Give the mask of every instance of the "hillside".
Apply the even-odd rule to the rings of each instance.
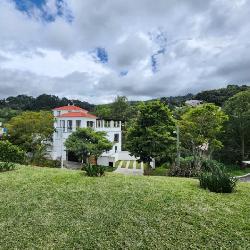
[[[223,105],[229,98],[242,91],[245,91],[250,89],[250,86],[244,85],[240,86],[236,85],[229,85],[225,88],[215,89],[213,90],[203,91],[195,95],[195,99],[201,100],[209,103],[213,103],[219,106],[223,106]]]
[[[241,183],[234,194],[216,194],[200,189],[197,180],[165,177],[126,176],[110,173],[101,178],[85,177],[82,172],[76,171],[30,167],[21,167],[14,171],[0,173],[0,187],[1,191],[0,202],[0,244],[2,249],[50,249],[54,248],[61,249],[165,249],[173,248],[178,249],[213,249],[220,248],[224,249],[249,248],[250,202],[249,183]]]
[[[17,110],[29,110],[33,111],[44,110],[50,110],[58,106],[75,105],[88,110],[88,111],[92,111],[94,107],[94,105],[84,101],[68,99],[64,97],[65,98],[58,98],[60,97],[53,95],[43,94],[36,97],[34,97],[25,95],[11,96],[5,99],[0,100],[0,109],[3,108],[7,108]]]
[[[0,109],[6,108],[10,109],[19,110],[50,110],[56,107],[60,106],[71,105],[73,104],[89,111],[94,111],[97,106],[109,107],[110,104],[97,105],[91,104],[87,102],[78,100],[72,100],[65,98],[59,98],[58,96],[52,95],[42,94],[41,96],[35,97],[25,95],[11,96],[5,99],[0,100]],[[160,100],[166,103],[171,107],[180,106],[184,104],[186,100],[195,99],[202,100],[206,102],[213,103],[217,105],[222,106],[224,102],[234,95],[241,91],[245,90],[250,89],[250,86],[244,85],[240,86],[236,85],[229,85],[225,88],[203,91],[200,92],[195,95],[190,93],[186,95],[180,96],[161,97]],[[129,101],[129,104],[133,106],[139,102],[135,100],[133,101]]]

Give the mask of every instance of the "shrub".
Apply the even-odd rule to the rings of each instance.
[[[210,162],[208,166],[207,164],[208,169],[200,174],[199,179],[200,183],[200,187],[206,189],[210,190],[211,192],[222,193],[230,193],[234,191],[236,184],[237,180],[238,179],[229,175],[226,171],[225,167],[221,164],[216,164],[216,162]]]
[[[223,168],[224,166],[223,164],[216,161],[200,157],[201,158],[194,158],[193,156],[189,156],[184,158],[180,158],[180,166],[179,166],[175,163],[172,165],[168,173],[168,175],[172,176],[189,177],[199,177],[202,172],[211,171],[211,169],[215,168],[216,167]]]
[[[152,175],[153,170],[149,164],[143,164],[144,168],[144,175]]]
[[[34,165],[42,167],[56,168],[60,168],[61,164],[62,163],[58,160],[46,159],[48,158],[43,157],[42,158],[33,160],[31,163],[33,165]]]
[[[83,168],[86,172],[87,176],[95,177],[99,177],[104,175],[105,171],[105,166],[97,165],[86,164]]]
[[[224,164],[219,162],[215,160],[207,159],[202,159],[201,164],[201,168],[202,172],[208,172],[218,168],[223,170],[225,168]]]
[[[200,167],[197,167],[195,163],[194,157],[190,156],[185,158],[180,158],[180,164],[179,166],[175,163],[171,166],[169,171],[168,174],[168,175],[173,176],[187,177],[198,176],[200,171]]]
[[[18,146],[14,145],[8,141],[7,140],[5,141],[0,141],[0,161],[7,162],[12,162],[19,163],[21,164],[25,162],[25,158],[26,158],[25,152],[21,150]]]
[[[169,169],[171,165],[169,162],[167,162],[163,163],[160,167],[161,168]]]
[[[144,175],[157,176],[167,176],[167,172],[169,170],[163,166],[159,166],[161,167],[155,167],[157,168],[153,169],[150,167],[148,170],[146,166],[145,168],[144,166]],[[143,165],[145,166],[147,164]],[[147,169],[146,172],[145,169],[146,169]]]
[[[0,162],[0,172],[8,171],[12,170],[16,169],[14,168],[16,167],[14,163],[10,162]]]

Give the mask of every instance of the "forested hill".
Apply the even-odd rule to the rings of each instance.
[[[229,98],[242,91],[244,91],[250,89],[250,86],[244,85],[241,86],[237,85],[229,85],[225,88],[224,88],[209,90],[200,92],[195,95],[193,94],[188,94],[183,96],[167,97],[163,97],[159,99],[171,106],[182,106],[185,102],[186,101],[192,99],[201,100],[208,103],[213,103],[219,106],[223,106],[223,105]]]
[[[16,110],[28,110],[32,111],[45,110],[50,110],[56,107],[63,106],[71,105],[75,105],[87,110],[91,111],[94,110],[94,105],[87,102],[76,100],[70,100],[66,98],[59,98],[58,96],[52,95],[43,94],[35,98],[35,97],[24,95],[19,95],[15,97],[12,96],[5,99],[0,100],[0,108],[8,108]]]
[[[24,95],[19,95],[15,97],[12,96],[5,99],[0,100],[0,108],[7,108],[15,110],[29,110],[33,111],[42,110],[50,110],[56,107],[60,106],[71,105],[73,104],[80,107],[90,111],[94,111],[97,106],[84,101],[76,100],[72,100],[65,98],[59,98],[58,96],[52,95],[43,94],[35,98],[35,97]],[[244,85],[240,86],[236,85],[229,85],[225,88],[215,89],[213,90],[203,91],[195,95],[189,94],[182,96],[168,97],[164,97],[160,98],[160,100],[170,105],[171,107],[180,106],[184,104],[186,100],[195,99],[202,100],[206,102],[213,103],[217,105],[222,106],[224,102],[237,93],[244,90],[250,89],[250,86]],[[135,101],[131,102],[132,105],[138,103]],[[103,106],[101,105],[96,105],[98,106]]]
[[[250,86],[244,85],[240,86],[236,85],[229,85],[225,88],[222,88],[213,90],[203,91],[195,95],[195,99],[200,100],[202,100],[206,102],[213,103],[219,106],[223,106],[223,105],[229,98],[233,96],[239,92],[247,90],[250,90]]]

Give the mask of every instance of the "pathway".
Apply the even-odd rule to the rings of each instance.
[[[120,161],[118,166],[117,168],[114,172],[123,174],[128,175],[143,175],[144,171],[143,163],[139,163],[136,161]]]
[[[237,177],[240,181],[245,182],[250,182],[250,173],[248,174],[247,174],[243,176],[239,176]],[[250,161],[243,161],[242,163],[246,165],[250,165]]]
[[[246,174],[246,175],[238,177],[240,181],[245,182],[250,182],[250,174]]]

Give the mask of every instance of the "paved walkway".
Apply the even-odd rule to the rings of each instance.
[[[250,182],[250,174],[248,174],[244,176],[238,177],[240,181],[245,182]]]
[[[135,161],[120,161],[120,162],[117,168],[114,172],[123,174],[128,175],[143,175],[144,171],[143,163],[138,163]]]

